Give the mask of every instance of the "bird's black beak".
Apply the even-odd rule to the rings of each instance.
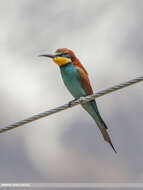
[[[43,54],[45,55],[38,55],[40,56],[52,58],[53,58],[57,55],[47,54]]]

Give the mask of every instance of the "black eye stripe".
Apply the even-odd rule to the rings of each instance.
[[[71,58],[70,54],[68,53],[63,53],[62,56],[64,57]]]
[[[68,53],[57,52],[57,56],[56,54],[57,58],[58,56],[62,57],[71,58],[71,55]]]

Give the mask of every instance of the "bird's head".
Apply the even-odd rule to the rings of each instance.
[[[66,48],[60,48],[62,49],[57,49],[55,53],[53,54],[49,54],[39,55],[42,56],[52,58],[55,63],[60,66],[62,66],[72,62],[76,59],[77,59],[75,55],[72,50],[70,50]]]

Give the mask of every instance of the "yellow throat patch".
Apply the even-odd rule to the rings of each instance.
[[[56,57],[52,59],[54,60],[53,61],[58,65],[61,66],[66,64],[72,61],[71,60],[71,59],[64,57]]]

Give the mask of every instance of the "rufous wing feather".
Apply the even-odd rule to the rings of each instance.
[[[88,95],[94,94],[93,93],[93,91],[89,80],[88,75],[83,69],[78,66],[75,66],[79,74],[81,83],[87,94]]]

